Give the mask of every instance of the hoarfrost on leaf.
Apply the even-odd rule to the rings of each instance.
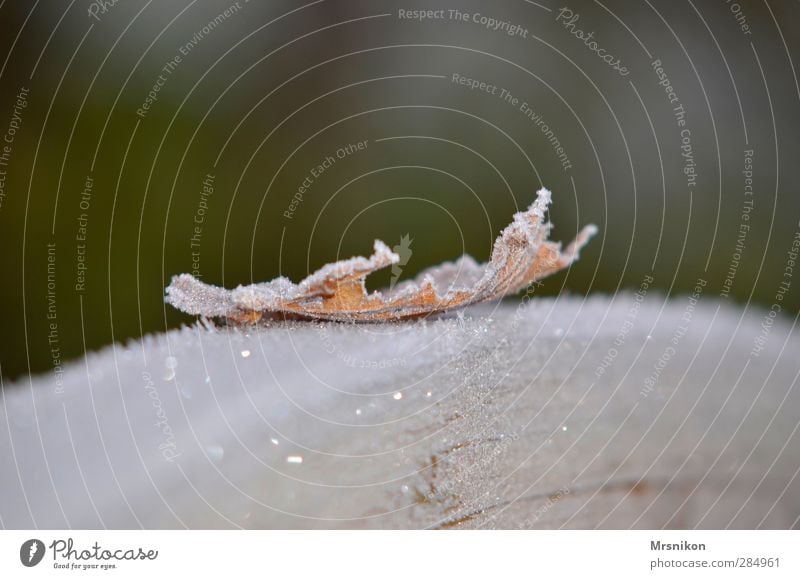
[[[206,284],[189,274],[176,275],[167,289],[166,301],[185,313],[210,317],[223,317],[236,322],[255,322],[265,317],[287,317],[342,321],[373,322],[409,319],[499,298],[518,292],[531,283],[566,268],[578,258],[579,251],[598,230],[593,224],[585,227],[563,252],[560,244],[548,240],[551,224],[544,218],[551,199],[551,192],[543,188],[538,191],[537,198],[526,211],[517,213],[495,242],[490,261],[481,265],[467,254],[456,261],[429,268],[418,275],[416,279],[397,284],[386,292],[367,293],[364,280],[370,273],[399,263],[401,257],[380,240],[374,241],[374,253],[368,258],[359,256],[325,265],[296,285],[283,276],[269,282],[237,287],[231,290]]]

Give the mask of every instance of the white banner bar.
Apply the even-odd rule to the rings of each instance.
[[[194,572],[205,577],[368,577],[429,577],[438,572],[450,577],[576,576],[651,577],[800,577],[800,532],[784,531],[364,531],[4,531],[0,533],[0,577],[104,577],[123,578],[193,576]]]

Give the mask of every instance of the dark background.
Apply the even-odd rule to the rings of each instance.
[[[247,2],[205,35],[168,76],[145,118],[136,115],[166,63],[233,2],[120,0],[97,20],[88,14],[91,2],[5,2],[0,10],[0,138],[6,133],[20,88],[30,89],[20,128],[14,137],[0,214],[2,379],[52,370],[54,353],[60,363],[93,349],[193,321],[163,304],[164,288],[173,274],[193,271],[190,240],[205,175],[215,176],[197,257],[202,280],[230,287],[285,275],[296,281],[331,259],[370,254],[374,237],[395,246],[408,233],[414,250],[402,277],[465,252],[487,260],[495,236],[544,184],[553,191],[553,238],[568,241],[587,222],[601,228],[575,268],[547,280],[540,293],[612,293],[637,287],[648,274],[665,295],[688,293],[700,276],[709,283],[702,299],[730,299],[749,307],[769,308],[774,302],[794,316],[800,303],[796,286],[775,302],[791,242],[799,228],[800,91],[797,80],[799,7],[797,2],[577,2],[385,2],[379,1]],[[505,88],[541,115],[567,153],[571,167],[565,170],[544,134],[514,106],[488,94],[450,82],[455,73]],[[526,38],[451,19],[420,22],[398,18],[398,10],[445,8],[481,14],[526,28]],[[686,112],[697,173],[695,188],[687,188],[679,127],[651,63],[659,58]],[[313,183],[290,220],[283,216],[295,192],[312,168],[340,148],[367,139],[367,149],[338,160]],[[556,20],[560,7],[580,15],[573,27],[588,33],[631,72],[622,77]],[[753,150],[753,203],[740,260],[735,254],[744,199],[744,150]],[[87,213],[85,290],[77,292],[78,216]],[[55,290],[48,303],[48,243],[55,243]],[[718,297],[731,264],[738,265],[728,298]],[[81,210],[81,193],[88,175],[94,180],[89,208]],[[389,271],[370,277],[371,289],[389,283]]]

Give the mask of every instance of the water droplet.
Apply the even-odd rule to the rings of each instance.
[[[214,461],[217,462],[221,461],[224,456],[224,449],[219,444],[213,444],[206,447],[206,453],[209,458]]]
[[[431,397],[432,396],[432,392],[430,391],[429,390],[426,394],[427,397]]]
[[[357,408],[355,412],[357,416],[362,414],[362,410],[359,408]]]
[[[287,463],[294,464],[301,464],[303,461],[303,457],[299,455],[291,455],[286,458]]]
[[[180,391],[183,397],[187,399],[191,399],[192,397],[192,393],[191,389],[187,386],[180,386]]]
[[[278,439],[274,438],[271,438],[270,440],[273,445],[278,445],[279,443]]]
[[[178,361],[174,356],[170,356],[165,359],[165,367],[171,369],[175,369],[178,365]]]
[[[398,392],[394,394],[393,397],[395,400],[401,400],[403,396],[401,392]]]
[[[244,358],[246,358],[250,356],[251,354],[250,350],[242,350],[241,352],[241,356]]]
[[[566,432],[567,430],[567,426],[562,426],[562,431]]]
[[[163,380],[166,381],[170,381],[174,379],[176,375],[175,370],[170,368],[165,371],[162,375]]]
[[[210,384],[211,382],[211,378],[210,376],[206,376],[204,380],[204,381],[206,384]]]
[[[555,337],[559,337],[563,336],[564,332],[565,331],[561,328],[557,328],[554,332]]]

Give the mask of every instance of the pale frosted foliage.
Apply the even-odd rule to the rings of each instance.
[[[489,263],[479,265],[469,256],[425,270],[414,280],[403,282],[384,295],[378,291],[368,295],[364,283],[365,277],[377,270],[399,263],[401,258],[380,240],[374,241],[374,253],[370,258],[356,257],[325,265],[296,285],[283,276],[269,282],[237,287],[230,291],[204,283],[189,274],[175,276],[167,290],[167,302],[188,314],[228,318],[239,322],[256,321],[266,317],[292,317],[346,321],[393,321],[418,317],[503,297],[520,291],[530,284],[567,267],[577,259],[579,251],[598,230],[592,225],[585,227],[563,253],[559,244],[548,241],[551,224],[544,219],[551,200],[551,192],[542,188],[527,211],[516,213],[512,222],[496,240]]]
[[[105,350],[66,367],[63,393],[56,393],[51,375],[4,387],[0,420],[0,518],[4,527],[312,527],[358,528],[491,527],[791,527],[800,515],[800,436],[800,394],[797,387],[800,342],[783,320],[775,323],[759,356],[750,355],[763,321],[763,312],[748,313],[712,302],[695,306],[686,330],[687,299],[666,300],[651,293],[639,305],[634,296],[543,299],[467,309],[460,317],[374,325],[274,322],[250,329],[191,327]]]

